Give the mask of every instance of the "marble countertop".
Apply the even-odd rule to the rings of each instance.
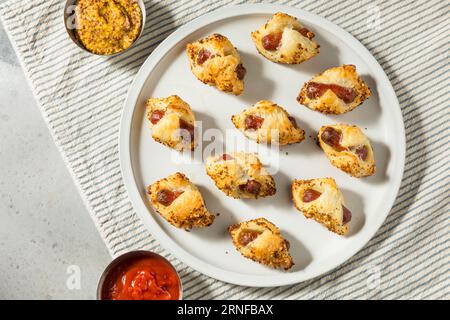
[[[69,173],[54,143],[43,119],[10,43],[0,23],[0,136],[0,212],[1,216],[0,231],[0,299],[95,299],[98,277],[111,259],[81,199]]]

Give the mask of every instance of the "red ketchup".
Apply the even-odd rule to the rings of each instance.
[[[127,259],[116,266],[105,279],[102,292],[102,299],[107,300],[178,300],[180,297],[180,280],[175,270],[168,261],[157,255],[141,255],[130,259]]]

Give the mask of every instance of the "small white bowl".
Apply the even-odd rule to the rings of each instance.
[[[100,54],[94,53],[86,49],[76,36],[75,31],[76,29],[70,26],[70,21],[76,21],[72,17],[74,14],[74,9],[78,0],[67,0],[64,10],[64,24],[67,32],[72,41],[80,48],[84,51],[94,55],[111,57],[114,56],[119,55],[131,49],[138,41],[142,35],[144,30],[146,19],[146,9],[143,0],[135,0],[138,4],[141,10],[142,18],[141,30],[138,36],[132,44],[126,49],[122,51],[112,54]]]

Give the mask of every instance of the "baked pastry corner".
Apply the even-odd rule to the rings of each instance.
[[[276,192],[275,182],[272,176],[266,171],[256,154],[252,153],[236,152],[224,154],[219,156],[209,157],[206,162],[206,171],[217,187],[220,190],[228,196],[238,199],[244,198],[249,199],[255,199],[274,195]]]
[[[296,18],[284,13],[278,12],[273,15],[269,21],[251,34],[252,39],[259,53],[268,59],[276,63],[293,64],[298,64],[310,59],[319,53],[320,46],[314,41],[314,33],[309,30],[299,22]]]
[[[227,37],[219,34],[212,34],[210,36],[187,45],[186,50],[187,55],[190,65],[191,70],[196,77],[201,81],[206,84],[214,86],[220,90],[226,92],[236,95],[240,95],[244,89],[244,78],[246,74],[246,70],[241,61],[239,53]]]
[[[338,124],[336,125],[329,125],[321,127],[318,134],[318,139],[320,147],[322,148],[332,165],[352,176],[357,178],[370,176],[376,173],[376,167],[373,149],[369,140],[362,130],[355,125]]]
[[[164,98],[151,98],[147,100],[146,107],[146,116],[152,132],[152,136],[154,140],[178,151],[194,150],[196,146],[195,135],[195,116],[188,103],[184,102],[178,95],[174,95]]]
[[[229,227],[229,231],[234,245],[239,252],[245,257],[273,268],[281,268],[287,270],[291,268],[294,265],[293,260],[289,252],[289,242],[282,237],[279,229],[272,223],[264,218],[256,219],[240,223]]]
[[[343,65],[338,67],[334,67],[326,70],[320,74],[315,76],[303,86],[297,98],[298,102],[313,110],[329,114],[342,114],[353,110],[371,96],[371,90],[363,80],[358,76],[355,65]]]
[[[285,109],[278,105],[269,101],[263,100],[258,102],[253,106],[232,117],[232,121],[236,128],[243,132],[246,137],[259,143],[264,143],[268,144],[273,143],[283,145],[298,143],[304,140],[305,131],[298,127],[294,118],[289,115]]]
[[[197,187],[182,173],[178,172],[158,181],[147,187],[147,191],[151,204],[159,214],[171,224],[176,227],[185,229],[200,228],[206,227],[212,224],[216,216],[211,214],[206,208],[201,194]]]
[[[296,208],[303,213],[305,217],[312,219],[322,224],[329,230],[340,235],[344,235],[348,233],[348,227],[352,216],[350,211],[345,206],[344,199],[342,194],[333,178],[319,178],[308,180],[294,180],[292,184],[291,191],[293,201]]]

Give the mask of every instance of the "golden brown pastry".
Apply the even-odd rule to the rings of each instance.
[[[206,162],[206,172],[213,180],[218,188],[227,195],[236,199],[243,198],[250,198],[254,199],[274,195],[276,192],[275,182],[273,178],[265,169],[256,154],[252,153],[234,152],[235,153],[224,154],[220,156],[213,157],[209,157]]]
[[[284,13],[275,13],[267,23],[251,34],[253,40],[259,53],[268,59],[274,62],[289,64],[299,64],[313,57],[319,53],[319,45],[313,39],[315,35],[299,22],[296,18]]]
[[[279,230],[274,224],[263,218],[256,219],[230,226],[229,231],[231,235],[233,243],[237,250],[245,257],[273,268],[282,268],[286,270],[290,269],[294,264],[292,258],[289,253],[289,242],[282,237]]]
[[[158,181],[148,187],[147,192],[151,202],[156,211],[171,224],[176,227],[186,229],[207,227],[213,223],[215,216],[206,209],[203,198],[198,189],[184,174],[178,172]]]
[[[263,100],[258,102],[253,106],[236,115],[232,116],[232,121],[236,128],[242,131],[247,138],[254,140],[258,143],[275,143],[282,145],[298,143],[304,140],[304,131],[298,127],[294,118],[289,115],[285,109],[272,102]]]
[[[363,177],[373,175],[376,169],[374,155],[372,147],[367,137],[358,127],[344,124],[339,124],[335,125],[330,125],[321,127],[318,136],[319,144],[332,164],[334,166],[354,177]]]
[[[305,217],[313,219],[322,224],[331,231],[344,236],[348,231],[348,225],[352,217],[351,213],[345,206],[344,199],[333,178],[320,178],[309,180],[294,180],[292,187],[292,198],[296,208],[304,213]]]
[[[181,151],[194,149],[196,145],[195,138],[195,117],[189,105],[179,97],[175,95],[173,95],[166,98],[151,98],[147,101],[146,110],[146,115],[152,130],[152,136],[156,141],[176,150]]]
[[[216,87],[221,91],[233,93],[235,95],[240,95],[244,89],[244,78],[247,71],[242,64],[239,53],[226,36],[218,34],[211,34],[213,35],[193,43],[188,44],[186,50],[192,72],[202,82]]]
[[[329,114],[340,114],[348,112],[352,110],[364,102],[371,95],[371,91],[364,81],[358,76],[355,65],[343,65],[338,67],[333,67],[314,77],[304,85],[297,98],[298,102],[313,110]]]

